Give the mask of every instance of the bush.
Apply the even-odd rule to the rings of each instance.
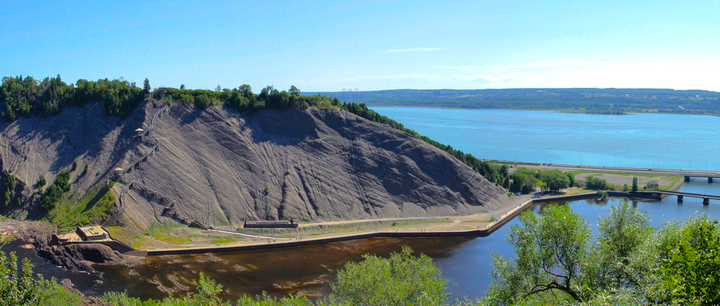
[[[42,301],[59,301],[55,298],[63,298],[68,295],[62,295],[50,296],[49,291],[65,290],[58,287],[57,283],[44,280],[43,278],[35,275],[32,270],[33,266],[26,257],[18,269],[18,259],[15,253],[10,253],[9,258],[5,253],[0,251],[0,304],[5,305],[43,305]],[[48,305],[64,305],[69,304],[64,302],[60,304],[45,304]],[[75,305],[81,305],[78,303],[71,303]]]
[[[348,262],[342,270],[338,271],[337,280],[331,285],[335,294],[331,297],[337,302],[352,305],[441,305],[446,303],[448,295],[445,289],[447,281],[440,276],[440,271],[428,256],[413,257],[411,248],[404,247],[400,253],[394,253],[387,259],[372,255],[363,255],[364,260],[358,263]]]
[[[610,189],[610,187],[607,182],[606,180],[593,177],[594,176],[587,176],[585,180],[585,185],[588,189],[601,190],[605,190]]]

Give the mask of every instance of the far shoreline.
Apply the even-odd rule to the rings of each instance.
[[[379,107],[388,108],[406,108],[429,109],[463,110],[474,110],[478,111],[497,110],[529,111],[546,112],[569,114],[596,115],[617,116],[647,114],[656,114],[677,115],[700,116],[720,117],[720,115],[707,113],[690,113],[676,112],[640,111],[634,110],[628,111],[623,114],[596,114],[592,113],[567,111],[564,109],[535,109],[513,108],[475,108],[453,107],[418,106],[412,105],[366,105],[371,109]]]

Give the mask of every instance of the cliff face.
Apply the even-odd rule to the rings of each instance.
[[[241,114],[233,110],[215,107],[201,111],[177,105],[169,106],[147,103],[141,105],[125,120],[104,116],[98,106],[89,105],[82,109],[66,109],[58,117],[21,119],[11,124],[1,125],[0,150],[4,170],[26,183],[26,202],[37,176],[43,173],[50,183],[57,171],[69,168],[75,158],[79,165],[73,176],[73,188],[82,191],[115,177],[118,183],[114,189],[120,199],[117,220],[147,225],[153,221],[171,217],[187,224],[193,221],[218,228],[237,226],[246,220],[290,219],[312,221],[379,218],[459,215],[485,211],[491,205],[499,206],[506,202],[505,192],[447,154],[420,140],[386,125],[375,123],[346,112],[316,109],[265,110],[249,114]],[[80,174],[86,162],[90,168],[84,176]]]

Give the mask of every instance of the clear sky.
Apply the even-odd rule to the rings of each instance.
[[[295,85],[305,91],[339,91],[345,88],[372,90],[405,88],[422,89],[463,89],[553,87],[631,87],[720,90],[720,1],[436,1],[316,1],[311,3],[282,1],[23,1],[0,0],[0,71],[3,76],[29,75],[38,78],[60,74],[67,83],[78,79],[123,78],[140,84],[147,77],[153,87],[165,86],[210,89],[218,85],[229,88],[249,83],[256,91],[267,84],[283,90]]]

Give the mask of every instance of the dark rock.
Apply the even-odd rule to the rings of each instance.
[[[70,245],[64,246],[65,252],[74,258],[100,263],[117,262],[122,259],[122,255],[107,246],[100,244],[76,244],[74,245]]]

